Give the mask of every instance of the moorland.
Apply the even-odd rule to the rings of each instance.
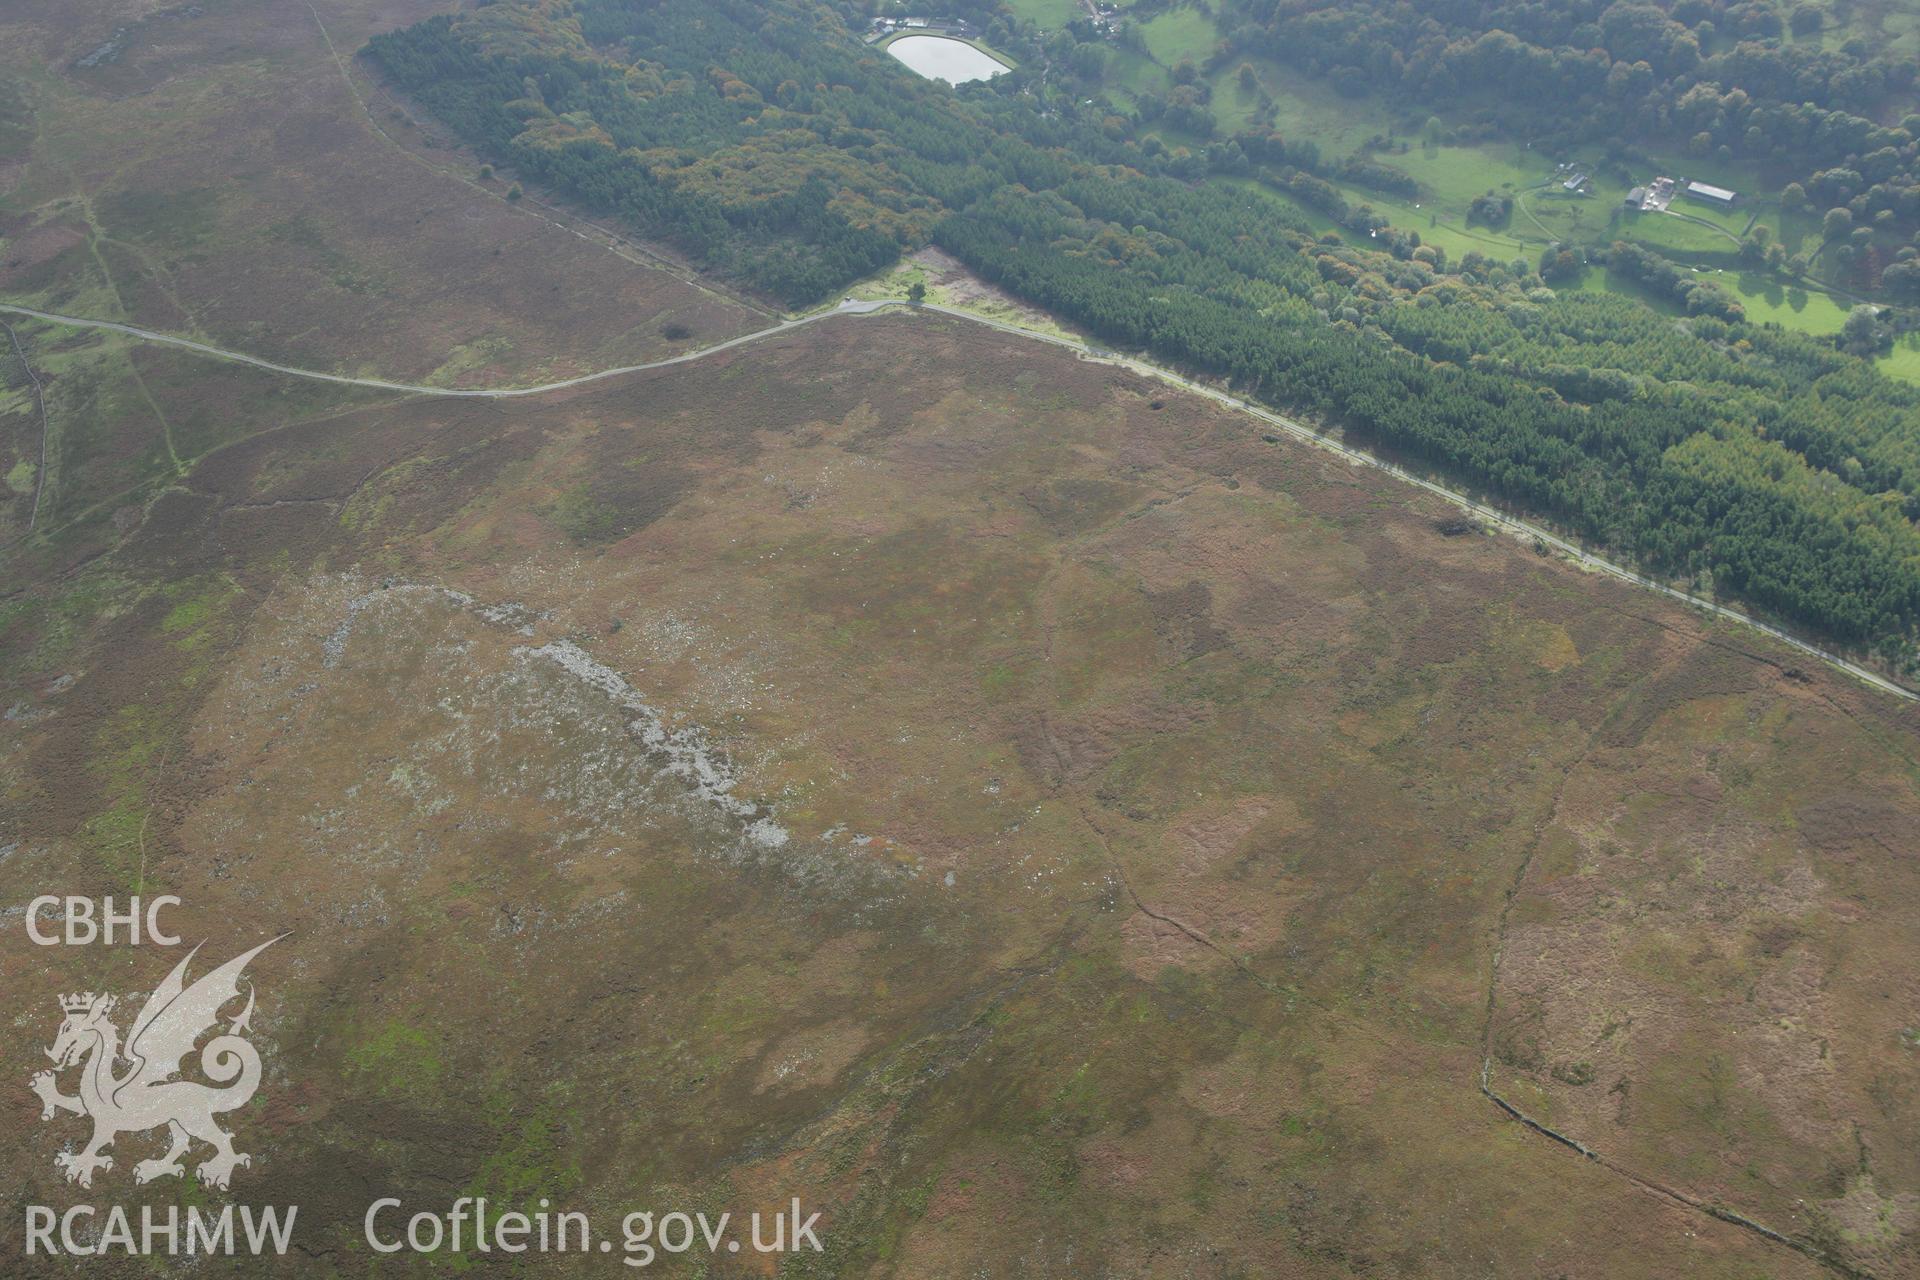
[[[166,959],[124,948],[47,955],[12,923],[35,893],[178,894],[178,931],[219,951],[283,933],[254,1020],[268,1075],[236,1123],[255,1156],[234,1197],[304,1206],[293,1275],[387,1275],[359,1241],[368,1196],[562,1203],[613,1216],[635,1205],[821,1208],[827,1249],[784,1275],[1902,1277],[1920,1258],[1919,931],[1920,713],[1759,634],[1487,532],[1446,501],[1131,370],[920,308],[834,316],[688,362],[514,399],[458,398],[316,382],[113,334],[9,316],[8,464],[51,450],[0,556],[0,981],[8,1017],[0,1190],[8,1203],[192,1203],[214,1195],[182,1181],[82,1192],[62,1181],[30,1090],[59,994],[151,989]],[[8,13],[9,155],[0,183],[0,300],[162,329],[294,365],[461,389],[522,385],[698,349],[766,325],[782,277],[867,242],[831,203],[757,238],[718,195],[706,245],[597,205],[515,136],[508,159],[463,148],[453,113],[366,49],[469,36],[421,3],[208,3],[160,13],[94,0]],[[1900,387],[1813,339],[1701,314],[1654,330],[1620,299],[1451,275],[1401,290],[1377,256],[1275,214],[1238,264],[1170,235],[1267,195],[1065,164],[1044,193],[1046,142],[997,132],[975,154],[1028,168],[1027,202],[986,190],[967,216],[897,200],[951,255],[912,258],[949,300],[1029,324],[1120,325],[1045,294],[1098,244],[1116,304],[1200,308],[1168,262],[1223,282],[1220,319],[1263,312],[1304,354],[1381,348],[1448,307],[1540,337],[1602,321],[1641,336],[1606,349],[1673,363],[1640,401],[1677,407],[1710,385],[1722,418],[1652,456],[1715,495],[1741,449],[1808,519],[1870,500],[1820,461],[1821,431],[1847,432],[1862,474],[1903,478]],[[652,110],[594,53],[603,79],[514,123],[610,135]],[[744,183],[754,137],[732,88],[700,76],[701,176]],[[879,144],[839,163],[875,204],[956,175],[902,162]],[[948,130],[960,96],[889,80],[873,92]],[[1607,398],[1547,397],[1545,372],[1507,397],[1604,420]],[[1853,412],[1743,421],[1762,401],[1819,406],[1854,392]],[[789,148],[825,147],[796,97]],[[520,1269],[586,1275],[611,1264],[576,1257]],[[1583,472],[1609,484],[1625,434]],[[1319,405],[1279,374],[1261,394]],[[478,9],[491,41],[518,5]],[[1853,550],[1819,541],[1828,578]]]

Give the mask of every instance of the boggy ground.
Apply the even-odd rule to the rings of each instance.
[[[207,451],[174,486],[99,529],[91,560],[41,563],[0,611],[0,905],[12,913],[36,892],[180,894],[180,930],[213,962],[289,930],[255,965],[268,1080],[234,1126],[255,1163],[234,1178],[239,1200],[302,1204],[296,1275],[370,1274],[359,1216],[379,1194],[440,1208],[462,1193],[588,1209],[821,1207],[828,1252],[791,1275],[1814,1277],[1818,1262],[1651,1191],[1629,1174],[1744,1213],[1880,1276],[1916,1275],[1914,1116],[1916,713],[1796,662],[1760,639],[1478,533],[1447,537],[1442,505],[1136,376],[926,314],[834,320],[703,362],[527,401],[350,404]],[[67,989],[150,990],[175,956],[147,950],[44,952],[0,933],[1,1081],[37,1070]],[[51,1158],[81,1122],[45,1124],[22,1086],[0,1137],[0,1192],[9,1204],[163,1200],[191,1192],[126,1176],[154,1139],[130,1138],[92,1193],[61,1184]],[[1607,1168],[1507,1119],[1478,1090],[1487,1048],[1494,1090],[1619,1164]],[[610,1260],[547,1258],[520,1270],[604,1275]]]

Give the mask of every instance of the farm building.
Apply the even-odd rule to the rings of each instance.
[[[1688,181],[1685,186],[1684,193],[1688,198],[1704,203],[1718,205],[1724,207],[1731,206],[1737,198],[1736,193],[1731,190],[1698,182]]]
[[[1643,212],[1666,212],[1676,193],[1676,180],[1666,176],[1658,176],[1641,192],[1639,207]]]

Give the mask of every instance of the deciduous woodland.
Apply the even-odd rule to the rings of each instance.
[[[370,52],[385,74],[479,149],[650,235],[672,240],[708,268],[796,307],[821,300],[924,242],[939,244],[985,278],[1102,336],[1316,419],[1562,525],[1613,552],[1899,666],[1911,665],[1920,607],[1920,394],[1830,341],[1749,322],[1737,300],[1628,244],[1609,250],[1646,299],[1553,288],[1529,263],[1458,257],[1372,218],[1358,243],[1314,228],[1302,213],[1251,185],[1206,180],[1209,167],[1265,167],[1311,189],[1310,156],[1262,133],[1195,155],[1146,145],[1098,111],[1042,110],[1024,72],[960,91],[922,80],[848,31],[852,13],[806,0],[659,5],[622,0],[505,0],[376,38]],[[1502,48],[1525,62],[1519,37],[1433,53],[1394,26],[1397,7],[1361,5],[1308,22],[1311,56],[1337,60],[1367,41],[1430,78],[1484,76]],[[1761,100],[1736,115],[1759,144],[1806,117],[1825,161],[1873,140],[1908,155],[1907,131],[1882,129],[1860,142],[1836,113],[1877,91],[1815,57],[1823,85],[1818,119]],[[1286,46],[1301,18],[1254,8],[1239,39]],[[1602,23],[1621,61],[1650,38],[1647,20]],[[1684,28],[1650,51],[1669,87]],[[1602,69],[1582,101],[1602,107],[1616,74]],[[1693,89],[1658,110],[1692,112],[1702,99]]]

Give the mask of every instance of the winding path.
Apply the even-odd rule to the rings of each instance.
[[[0,303],[0,311],[69,327],[107,331],[285,375],[336,384],[447,398],[499,399],[535,396],[620,376],[699,360],[748,343],[759,341],[840,314],[865,314],[902,303],[848,301],[834,308],[791,318],[725,341],[657,361],[610,368],[562,380],[521,387],[497,388],[454,388],[343,375],[288,365],[181,337],[118,322],[61,315],[12,304]]]
[[[1841,656],[1739,610],[1700,599],[1591,552],[1537,524],[1502,511],[1377,456],[1324,435],[1313,428],[1226,391],[1140,359],[1090,345],[1080,339],[1045,333],[942,304],[846,299],[834,307],[796,317],[709,346],[656,361],[616,367],[547,383],[505,388],[452,388],[359,377],[306,369],[119,322],[68,316],[0,302],[0,312],[76,328],[108,331],[286,375],[343,385],[446,398],[497,400],[530,397],[631,374],[695,362],[837,316],[863,316],[889,310],[926,311],[980,325],[1010,336],[1064,348],[1083,358],[1123,368],[1169,384],[1250,415],[1300,441],[1334,453],[1353,464],[1374,468],[1434,495],[1507,532],[1534,539],[1584,567],[1672,599],[1715,617],[1745,625],[1872,687],[1906,701],[1920,702],[1919,694]]]

